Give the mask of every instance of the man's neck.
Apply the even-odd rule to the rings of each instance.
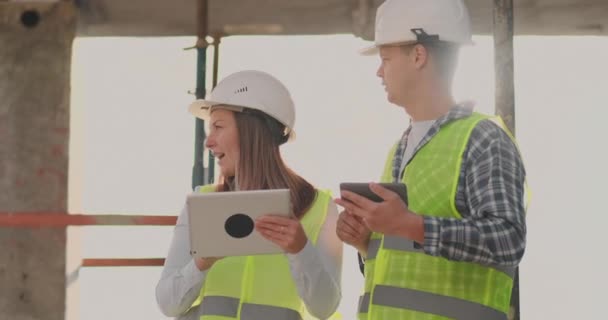
[[[423,91],[417,100],[404,108],[411,118],[413,122],[435,120],[448,113],[455,104],[455,102],[449,92],[443,94],[435,92],[436,93],[430,93],[424,94]]]

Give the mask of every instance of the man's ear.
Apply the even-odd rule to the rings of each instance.
[[[429,53],[427,49],[427,48],[420,44],[416,44],[410,53],[412,56],[413,62],[417,69],[421,69],[427,65],[429,61]]]

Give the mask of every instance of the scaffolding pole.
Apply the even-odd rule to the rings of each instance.
[[[220,45],[222,36],[219,34],[215,34],[213,43],[214,51],[213,63],[212,84],[213,89],[217,84],[218,79],[219,59]],[[214,156],[210,151],[208,154],[208,176],[207,183],[214,183],[215,172],[214,169]]]
[[[493,20],[494,22],[494,45],[495,67],[495,113],[501,117],[512,134],[515,136],[515,105],[514,82],[514,59],[513,40],[514,36],[513,11],[513,0],[494,0]],[[516,268],[511,299],[511,306],[509,312],[509,320],[520,320],[519,272],[519,268]]]
[[[511,133],[515,136],[514,82],[513,35],[514,37],[513,22],[513,0],[494,0],[494,28],[495,82],[496,114],[502,117]]]
[[[208,0],[199,0],[197,3],[197,39],[196,48],[197,52],[196,81],[196,89],[195,91],[196,99],[204,99],[206,94],[206,62],[208,44],[206,38],[208,34]],[[192,176],[192,190],[197,186],[206,184],[210,181],[208,169],[204,165],[204,145],[206,137],[204,121],[196,117],[195,122],[195,150],[193,171]]]

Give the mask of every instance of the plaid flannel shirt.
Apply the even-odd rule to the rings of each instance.
[[[455,204],[463,219],[428,217],[424,217],[424,249],[427,254],[444,257],[450,260],[509,266],[516,266],[523,256],[525,248],[526,229],[525,218],[525,169],[517,147],[504,130],[490,120],[482,120],[473,130],[464,154],[457,189]],[[472,111],[468,108],[458,106],[451,109],[449,113],[438,119],[415,149],[414,154],[437,134],[441,127],[452,121],[469,116]],[[404,133],[397,148],[393,162],[392,176],[394,181],[401,181],[402,174],[400,170],[404,151],[407,144],[408,128]]]

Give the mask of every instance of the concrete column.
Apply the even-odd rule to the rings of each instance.
[[[41,212],[54,212],[67,213],[69,118],[71,50],[76,28],[76,9],[72,1],[7,2],[3,0],[0,4],[0,211],[7,212]],[[65,313],[65,290],[66,228],[14,228],[0,227],[0,315],[0,319],[25,320],[63,320]]]

